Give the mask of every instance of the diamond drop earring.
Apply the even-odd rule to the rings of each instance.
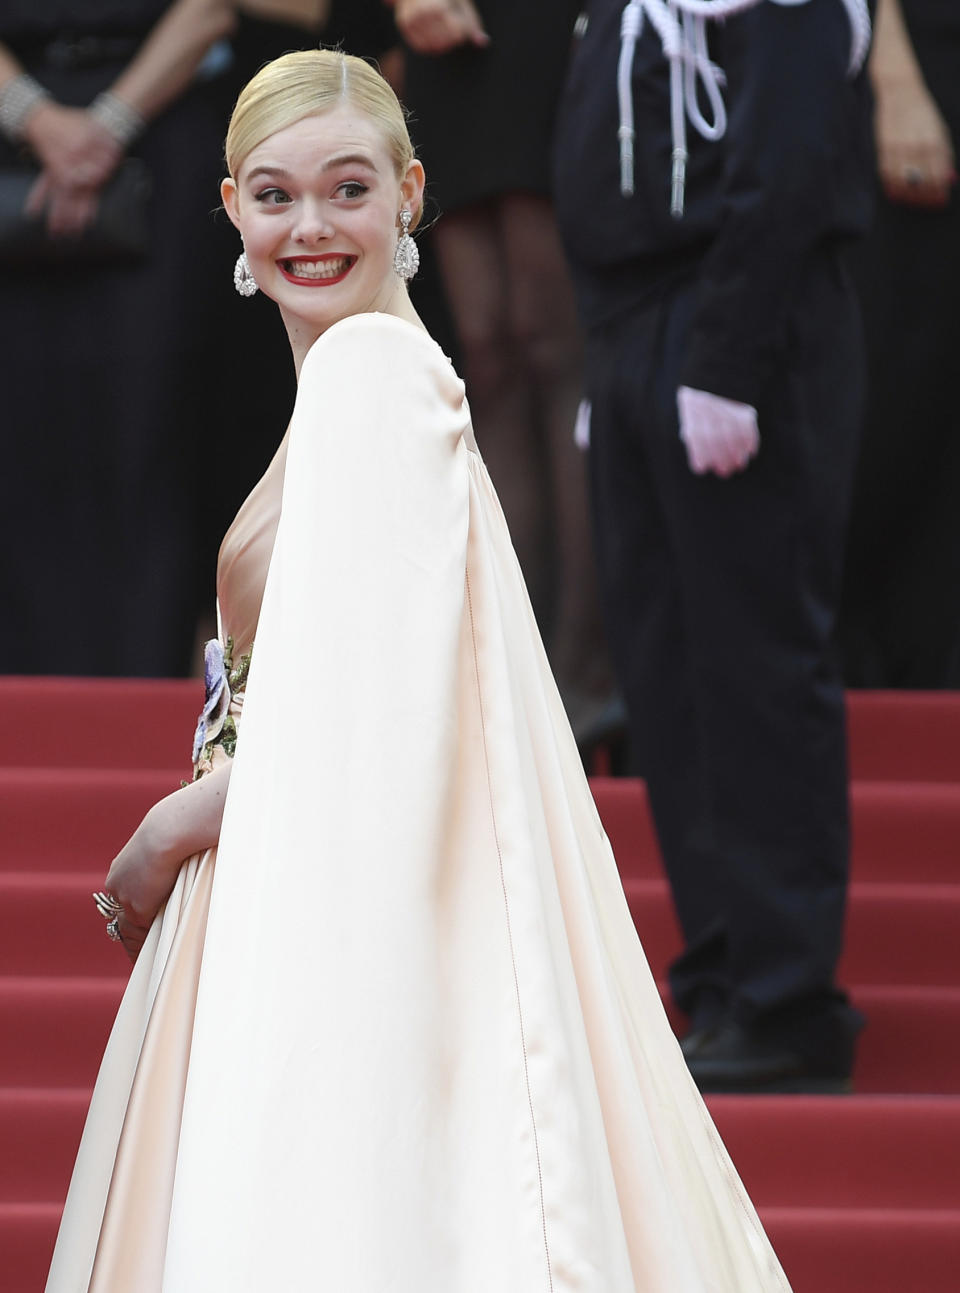
[[[243,297],[252,297],[258,290],[258,285],[252,273],[245,251],[243,251],[238,258],[235,265],[233,279],[236,291]]]
[[[419,267],[420,258],[417,246],[409,231],[412,220],[412,213],[405,208],[400,214],[400,220],[402,231],[397,243],[394,259],[394,271],[408,284],[416,274]]]

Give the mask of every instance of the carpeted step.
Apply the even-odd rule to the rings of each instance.
[[[960,958],[957,954],[957,942],[960,935],[960,885],[854,884],[850,887],[845,951],[839,967],[839,981],[855,992],[861,985],[880,985],[960,987]],[[665,880],[627,880],[624,890],[651,969],[659,978],[683,948],[669,890]]]
[[[844,1097],[816,1096],[710,1096],[707,1102],[722,1137],[755,1203],[764,1207],[960,1209],[960,1096],[853,1095]]]
[[[873,782],[863,782],[852,785],[852,808],[853,878],[896,881],[906,879],[935,883],[960,881],[960,784]]]
[[[0,975],[125,976],[130,964],[123,951],[105,935],[105,922],[94,905],[92,894],[103,887],[105,870],[98,872],[0,872]]]
[[[38,1203],[0,1202],[0,1249],[3,1293],[43,1293],[62,1208],[62,1203]]]
[[[867,691],[847,693],[851,774],[855,780],[933,781],[944,780],[960,782],[960,692],[917,692]]]
[[[95,870],[106,867],[153,802],[176,789],[187,770],[139,769],[128,770],[0,768],[0,820],[5,824],[0,843],[0,870]],[[853,786],[854,878],[860,881],[949,883],[960,882],[960,785],[941,783],[861,783]],[[662,873],[650,821],[645,789],[639,780],[600,778],[592,784],[598,808],[625,878],[654,878]]]
[[[155,680],[0,677],[0,765],[135,767],[176,767],[187,753],[195,721],[202,702],[202,684],[197,680]],[[850,692],[848,698],[851,773],[855,780],[960,780],[960,694],[952,692]]]
[[[4,822],[0,845],[0,870],[99,871],[104,875],[109,864],[154,802],[180,787],[180,778],[174,770],[132,769],[128,770],[0,768],[0,821]]]
[[[125,977],[73,977],[65,978],[0,977],[0,1036],[6,1040],[0,1055],[0,1087],[92,1087],[126,981]]]
[[[854,1083],[857,1092],[863,1094],[960,1094],[960,991],[956,988],[877,986],[858,986],[853,995],[854,1003],[866,1017],[866,1026],[858,1039]],[[661,983],[661,994],[670,1022],[678,1036],[683,1036],[687,1023],[670,1000],[666,985]]]
[[[956,1293],[960,1254],[960,1210],[830,1209],[777,1208],[760,1210],[761,1218],[796,1293]]]
[[[960,929],[960,885],[887,885],[853,884],[850,894],[847,947],[839,976],[846,985],[889,984],[960,987],[960,959],[956,952]],[[90,894],[103,885],[104,872],[0,872],[0,974],[110,975],[127,964],[121,952],[104,937],[104,922],[96,910]],[[659,977],[680,949],[680,940],[666,880],[627,880],[626,893],[649,963]]]
[[[3,1166],[0,1172],[0,1203],[23,1201],[62,1201],[65,1197],[91,1095],[89,1088],[28,1088],[0,1088],[0,1144],[3,1148]]]
[[[853,876],[855,880],[894,883],[905,881],[935,883],[960,882],[960,783],[858,782],[851,789],[853,832]],[[598,809],[624,878],[651,878],[662,873],[643,782],[628,778],[594,778],[591,784]]]
[[[955,1169],[960,1151],[960,1098],[777,1098],[713,1097],[708,1101],[717,1124],[794,1283],[795,1293],[868,1293],[943,1293],[954,1288],[945,1278],[958,1254],[949,1239],[960,1221],[960,1178]],[[6,1166],[13,1167],[25,1205],[0,1193],[0,1241],[10,1275],[22,1272],[22,1284],[4,1284],[4,1289],[39,1289],[54,1236],[59,1203],[66,1189],[88,1099],[88,1091],[20,1091],[0,1091],[0,1137]],[[878,1243],[884,1258],[879,1267],[872,1261]],[[901,1282],[910,1271],[924,1283]]]
[[[854,1082],[855,1090],[862,1094],[960,1094],[960,991],[956,988],[878,986],[858,986],[853,995],[854,1004],[865,1014],[867,1023],[858,1040]],[[661,983],[661,994],[670,1022],[678,1036],[683,1036],[687,1022],[670,1000],[666,985]]]
[[[196,680],[92,679],[0,676],[0,766],[143,768],[172,768],[189,759],[194,729],[203,700],[203,684]]]
[[[0,977],[0,1035],[13,1040],[0,1054],[0,1086],[79,1086],[92,1085],[125,982],[121,977],[42,977]],[[856,989],[855,1002],[870,1019],[859,1043],[855,1086],[862,1093],[960,1093],[960,988],[865,986]],[[668,1009],[674,1028],[681,1033],[685,1024],[671,1005]]]
[[[954,1293],[960,1256],[960,959],[951,954],[960,929],[960,695],[865,694],[850,697],[855,854],[848,945],[841,973],[869,1020],[858,1054],[855,1097],[711,1097],[710,1106],[798,1293]],[[2,1293],[40,1293],[92,1083],[129,970],[123,952],[107,940],[90,897],[114,855],[151,803],[180,784],[200,698],[198,683],[0,678],[0,1080],[0,1261]],[[641,782],[598,779],[593,786],[654,971],[659,977],[678,944]]]
[[[753,1200],[759,1207],[901,1208],[960,1209],[960,1096],[853,1096],[845,1097],[710,1097],[707,1101],[722,1137]],[[91,1094],[87,1088],[0,1088],[0,1145],[4,1146],[0,1188],[0,1202],[61,1200],[65,1195]]]
[[[956,1293],[960,1248],[960,1211],[945,1210],[760,1208],[760,1215],[792,1285],[793,1293]],[[0,1204],[0,1250],[4,1255],[4,1293],[38,1293],[44,1285],[61,1209],[57,1204]]]

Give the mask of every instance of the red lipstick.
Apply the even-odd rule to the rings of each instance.
[[[282,275],[288,281],[297,285],[312,287],[323,287],[333,285],[342,281],[353,267],[356,261],[356,256],[348,256],[328,255],[314,257],[300,256],[281,259],[276,262]],[[289,271],[285,265],[296,262],[306,262],[312,264],[321,264],[331,261],[342,261],[346,262],[342,271],[334,276],[318,278],[299,276]]]

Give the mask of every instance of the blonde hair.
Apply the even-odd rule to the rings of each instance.
[[[330,48],[287,53],[267,64],[245,85],[234,108],[227,131],[225,150],[228,169],[234,180],[248,154],[268,137],[308,116],[319,115],[343,102],[353,105],[377,125],[385,141],[398,177],[402,179],[415,156],[402,107],[390,85],[372,65],[359,58]],[[414,212],[414,228],[422,212]]]

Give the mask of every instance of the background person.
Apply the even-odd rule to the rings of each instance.
[[[956,150],[960,132],[960,7],[948,0],[879,0],[870,74],[874,92],[879,188],[875,226],[854,263],[864,311],[869,378],[868,397],[852,513],[841,622],[846,681],[853,686],[907,688],[960,687],[960,420],[954,385],[955,357],[960,350],[960,205],[956,185]]]
[[[611,707],[611,682],[600,621],[583,455],[574,443],[573,431],[582,390],[582,347],[573,298],[550,198],[550,152],[557,106],[580,0],[564,0],[547,6],[531,0],[393,0],[395,21],[407,47],[404,96],[412,115],[412,132],[430,176],[429,205],[440,213],[430,232],[467,376],[478,437],[501,499],[565,704],[578,739],[589,745],[612,719],[619,726],[623,717]]]
[[[587,389],[592,403],[590,459],[598,556],[612,650],[627,705],[635,766],[643,773],[686,947],[669,972],[673,995],[692,1023],[683,1048],[703,1090],[844,1090],[849,1084],[859,1018],[834,980],[842,943],[849,856],[844,700],[832,640],[863,383],[859,317],[844,265],[844,246],[867,228],[872,200],[865,76],[849,72],[866,50],[867,30],[854,28],[841,0],[786,6],[762,2],[709,28],[710,55],[727,74],[726,111],[697,131],[679,60],[672,80],[665,37],[639,4],[592,0],[563,98],[556,148],[557,210],[588,337]],[[698,75],[717,90],[715,72],[700,58]]]
[[[197,609],[195,562],[196,518],[221,456],[229,451],[229,427],[217,423],[204,368],[216,313],[216,243],[209,194],[218,166],[221,125],[210,82],[196,78],[207,53],[233,29],[232,6],[224,0],[95,0],[83,5],[5,1],[0,12],[0,167],[36,166],[32,201],[43,215],[51,239],[76,239],[94,219],[104,191],[127,153],[140,157],[149,175],[148,238],[141,258],[86,260],[80,247],[53,265],[34,259],[5,264],[0,282],[0,379],[4,393],[0,487],[0,598],[5,608],[0,638],[0,672],[158,675],[185,673],[192,653]]]

